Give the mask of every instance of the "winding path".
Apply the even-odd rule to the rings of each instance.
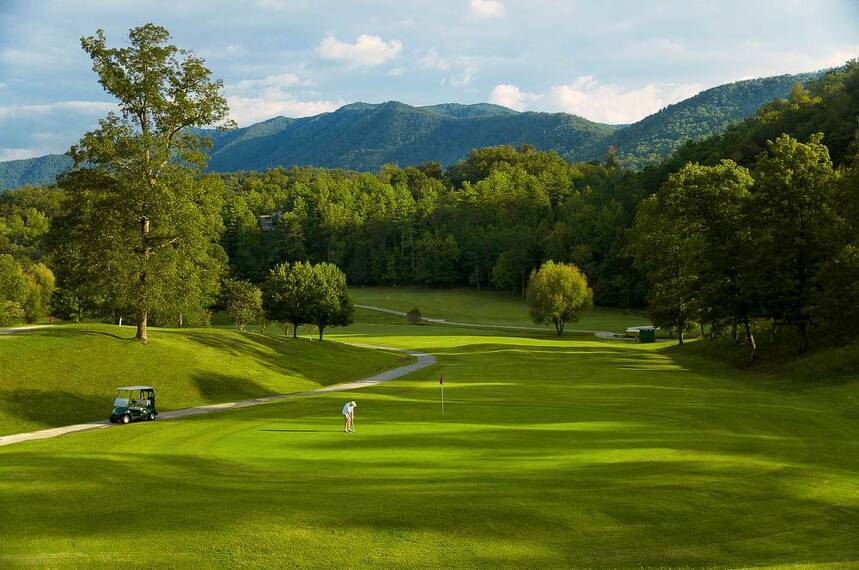
[[[253,406],[278,401],[327,393],[353,390],[377,385],[409,374],[432,365],[436,362],[436,358],[430,354],[414,351],[371,345],[355,344],[360,347],[389,350],[409,354],[416,357],[417,361],[411,364],[392,369],[361,380],[337,384],[313,390],[225,403],[174,410],[159,414],[159,421]],[[91,422],[53,428],[32,432],[0,436],[0,446],[22,442],[50,438],[71,433],[107,428],[115,426],[105,419]],[[11,334],[17,330],[8,329],[0,334]]]

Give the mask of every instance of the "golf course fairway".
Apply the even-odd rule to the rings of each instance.
[[[132,425],[0,448],[0,567],[329,567],[448,568],[802,567],[855,568],[859,559],[859,377],[801,383],[730,369],[664,343],[648,345],[602,341],[588,334],[558,338],[445,327],[372,323],[335,331],[330,341],[366,342],[433,353],[439,363],[407,377],[365,390],[303,398],[206,416]],[[356,434],[343,434],[339,411],[345,399],[357,400]],[[438,375],[445,374],[445,416],[440,415]]]

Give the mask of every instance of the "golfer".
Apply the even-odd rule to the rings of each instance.
[[[354,409],[357,405],[355,401],[349,401],[344,405],[342,409],[342,413],[344,417],[344,432],[354,432]]]

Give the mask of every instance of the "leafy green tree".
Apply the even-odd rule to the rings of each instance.
[[[418,307],[414,307],[406,314],[407,322],[413,325],[420,325],[423,319],[422,313]]]
[[[61,265],[61,285],[78,289],[77,293],[102,306],[135,308],[138,341],[148,342],[147,325],[150,314],[168,306],[176,289],[185,281],[211,271],[217,262],[213,247],[222,232],[221,206],[223,189],[219,177],[203,176],[206,141],[195,135],[192,128],[215,124],[227,117],[228,109],[220,80],[213,80],[202,59],[171,44],[168,30],[150,23],[129,31],[129,45],[119,48],[108,48],[103,30],[80,40],[104,89],[118,99],[120,114],[111,113],[68,152],[78,167],[60,181],[67,194],[67,212],[52,229],[57,263]],[[213,292],[208,289],[196,305],[204,304]],[[214,280],[203,277],[197,281],[211,284]]]
[[[21,266],[10,254],[0,254],[0,326],[8,326],[21,320],[24,316],[23,307],[28,295],[28,285]]]
[[[238,330],[245,331],[247,324],[257,321],[263,311],[262,306],[262,293],[260,289],[251,283],[244,281],[226,280],[223,285],[222,290],[223,303],[226,311],[233,320]]]
[[[39,263],[31,266],[24,273],[24,278],[27,284],[27,297],[24,303],[23,308],[24,318],[26,322],[33,323],[45,317],[49,313],[50,307],[51,299],[55,289],[55,279],[53,273],[46,265]]]
[[[749,279],[762,305],[771,317],[796,327],[799,334],[801,353],[808,349],[808,329],[818,311],[814,301],[820,288],[819,273],[824,262],[834,255],[835,234],[840,226],[836,210],[836,177],[827,149],[821,142],[822,134],[812,135],[807,144],[784,134],[768,144],[768,151],[759,157],[754,171],[755,189],[749,213],[752,232],[753,259]]]
[[[532,319],[537,324],[552,322],[558,336],[563,334],[566,323],[578,321],[582,311],[592,306],[593,294],[583,273],[574,265],[554,262],[550,260],[546,262],[537,270],[532,271],[527,288],[527,299]]]
[[[312,299],[309,310],[312,323],[319,329],[319,341],[323,340],[324,330],[329,327],[346,326],[353,322],[354,308],[348,296],[345,274],[334,264],[325,262],[313,266],[313,273],[310,285],[312,289]]]
[[[416,253],[417,259],[415,273],[415,277],[418,282],[427,285],[449,285],[457,282],[458,275],[457,269],[460,256],[460,249],[455,237],[451,234],[445,235],[439,232],[426,231],[423,236],[416,244]]]
[[[729,160],[724,160],[716,166],[707,166],[691,163],[670,177],[660,190],[660,198],[664,205],[664,222],[677,235],[681,235],[689,257],[689,265],[695,268],[697,278],[692,296],[698,322],[716,326],[723,322],[743,324],[751,360],[756,357],[756,344],[751,325],[751,319],[754,308],[753,299],[745,284],[745,276],[751,256],[751,247],[749,221],[745,215],[750,203],[753,180],[748,170]]]
[[[677,219],[671,220],[666,213],[664,205],[656,195],[642,201],[638,211],[635,225],[630,231],[628,250],[634,257],[636,267],[644,271],[650,285],[648,305],[651,320],[655,325],[677,332],[679,344],[683,344],[686,331],[690,328],[695,313],[694,300],[699,281],[695,252],[701,250],[700,237],[680,226]]]
[[[265,285],[265,306],[267,315],[270,319],[293,324],[293,338],[297,337],[298,326],[313,322],[311,310],[314,297],[314,266],[308,262],[299,261],[294,263],[283,263],[276,266],[272,269]]]
[[[76,323],[80,322],[84,315],[85,310],[83,305],[73,290],[65,289],[58,289],[55,293],[53,299],[53,312],[56,317],[62,320]]]

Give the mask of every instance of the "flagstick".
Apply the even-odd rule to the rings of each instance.
[[[444,384],[441,384],[441,414],[443,417],[444,413]]]

